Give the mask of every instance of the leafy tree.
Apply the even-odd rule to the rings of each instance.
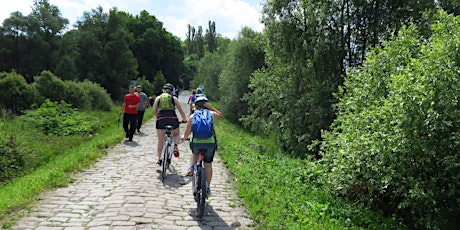
[[[247,102],[242,101],[243,95],[251,91],[248,87],[250,78],[253,72],[264,65],[264,54],[262,39],[262,35],[245,26],[239,33],[238,40],[232,42],[230,45],[227,56],[224,58],[228,61],[224,66],[218,82],[220,95],[220,101],[222,101],[222,111],[228,119],[234,122],[238,122],[239,118],[248,114],[248,109]]]
[[[199,62],[198,72],[197,72],[192,85],[197,86],[193,88],[196,88],[201,85],[204,85],[206,88],[206,96],[211,100],[215,101],[219,101],[220,97],[218,82],[219,76],[222,72],[223,66],[224,61],[222,59],[222,55],[217,53],[207,53]]]
[[[208,29],[206,30],[205,39],[208,48],[208,52],[211,53],[215,52],[217,49],[217,40],[216,25],[214,21],[211,22],[209,19],[208,25]]]
[[[131,80],[137,79],[138,72],[137,69],[137,61],[129,47],[132,42],[132,37],[126,29],[125,25],[126,19],[123,14],[119,14],[116,8],[109,11],[109,20],[107,24],[108,40],[104,47],[104,57],[103,61],[104,73],[104,80],[99,83],[110,92],[116,99],[123,94],[121,85],[122,86]]]
[[[345,87],[340,90],[338,96],[340,100],[337,106],[338,114],[330,132],[326,132],[322,146],[323,152],[321,167],[324,173],[321,179],[334,191],[341,196],[358,201],[382,210],[385,214],[400,217],[413,229],[455,229],[459,227],[460,205],[459,200],[460,168],[456,162],[460,162],[459,145],[460,116],[458,102],[460,83],[458,76],[460,66],[458,53],[451,51],[460,45],[460,41],[457,36],[460,31],[460,18],[441,12],[432,28],[432,35],[428,41],[424,39],[421,32],[414,26],[400,30],[399,35],[382,49],[377,49],[370,53],[363,67],[355,70],[345,79]]]

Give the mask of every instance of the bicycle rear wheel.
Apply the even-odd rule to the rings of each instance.
[[[162,158],[161,156],[162,162],[162,166],[161,181],[164,181],[166,175],[166,171],[169,166],[168,160],[168,154],[169,148],[168,143],[165,143],[164,147],[163,145]]]
[[[206,175],[205,168],[201,167],[200,170],[200,172],[198,176],[199,183],[199,187],[200,187],[197,194],[198,197],[197,202],[197,207],[198,217],[200,217],[201,218],[204,214],[206,198],[207,193],[206,180]]]

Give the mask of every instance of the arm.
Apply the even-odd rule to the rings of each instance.
[[[148,98],[148,96],[144,101],[144,108],[148,108],[149,107]]]
[[[192,117],[194,115],[191,115],[187,122],[186,128],[184,132],[183,137],[184,140],[189,138],[190,137],[192,124],[191,125]]]
[[[181,115],[182,119],[182,121],[186,121],[187,119],[184,112],[178,99],[176,98],[178,97],[173,97],[175,102],[175,104]]]
[[[223,115],[222,114],[221,112],[217,111],[211,111],[211,113],[215,116],[213,117],[217,120],[221,119]]]
[[[122,105],[120,113],[119,111],[120,115],[122,113],[124,113],[125,109],[125,104],[123,101]]]
[[[156,97],[154,102],[153,109],[153,114],[156,118],[158,115],[158,110],[157,112],[158,108],[159,97],[160,96]]]
[[[210,110],[211,111],[213,111],[222,115],[222,113],[216,109],[208,102],[207,101],[204,105],[204,107]]]

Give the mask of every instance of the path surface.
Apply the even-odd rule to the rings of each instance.
[[[39,203],[24,217],[17,222],[13,229],[53,230],[108,229],[169,229],[189,230],[194,229],[253,229],[253,224],[236,194],[230,175],[217,154],[213,164],[214,171],[211,196],[207,200],[206,212],[203,218],[198,218],[196,214],[196,205],[191,192],[191,178],[184,176],[188,168],[189,157],[191,153],[187,141],[180,145],[180,158],[172,158],[172,164],[164,183],[159,179],[161,167],[155,166],[157,141],[154,118],[143,125],[141,133],[135,135],[132,142],[125,141],[107,151],[110,153],[103,157],[90,168],[84,172],[74,175],[75,181],[67,187],[51,191],[43,194]],[[180,100],[185,111],[188,115],[187,95],[180,95]],[[181,134],[186,126],[181,125]],[[146,111],[152,113],[151,108]]]

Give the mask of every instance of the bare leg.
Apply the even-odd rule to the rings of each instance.
[[[206,171],[206,178],[208,185],[209,187],[211,182],[213,170],[212,169],[212,163],[204,163],[204,164]]]
[[[165,136],[166,130],[162,129],[157,129],[158,142],[157,149],[157,153],[158,159],[161,159],[161,155],[163,147],[165,140]]]
[[[180,139],[180,132],[179,128],[177,128],[171,131],[171,132],[173,139],[174,144],[178,145],[177,144],[179,143]]]

